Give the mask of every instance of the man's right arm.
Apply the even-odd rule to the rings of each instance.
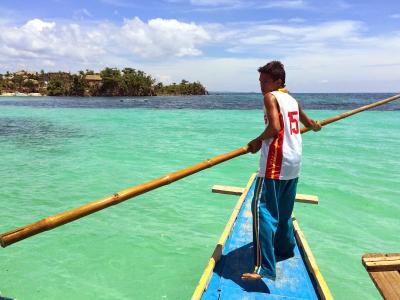
[[[264,103],[267,113],[268,125],[266,129],[257,137],[248,143],[249,149],[252,154],[258,152],[262,145],[262,141],[275,136],[281,129],[279,118],[279,110],[278,106],[277,101],[274,95],[270,93],[264,94]]]

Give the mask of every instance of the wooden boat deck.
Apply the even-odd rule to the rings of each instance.
[[[234,219],[228,235],[224,232],[194,294],[192,299],[295,299],[333,299],[320,273],[310,250],[296,220],[294,220],[294,227],[297,243],[294,257],[277,263],[277,277],[275,281],[264,278],[258,281],[245,281],[241,280],[242,273],[253,271],[252,228],[251,201],[254,189],[254,176],[253,176],[238,203],[231,218],[230,222]],[[238,208],[237,218],[232,218]],[[229,221],[226,230],[230,228]],[[223,239],[224,234],[228,237]]]
[[[391,300],[396,300],[400,299],[400,253],[385,254],[383,253],[372,253],[363,255],[362,262],[364,266],[368,272],[372,280],[384,299]]]

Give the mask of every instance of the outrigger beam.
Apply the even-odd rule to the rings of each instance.
[[[214,185],[212,188],[212,192],[215,193],[225,194],[232,195],[236,195],[240,196],[245,190],[245,188],[236,187],[232,186]],[[312,204],[318,204],[319,200],[318,196],[313,195],[301,194],[296,194],[296,196],[295,201],[298,202]]]
[[[375,285],[378,290],[384,299],[391,300],[400,299],[400,253],[370,253],[362,256],[362,262],[368,273]]]

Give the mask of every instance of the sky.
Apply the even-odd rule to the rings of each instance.
[[[159,0],[138,1],[118,0],[54,0],[18,1],[0,0],[0,73],[24,69],[54,71],[60,70],[74,72],[87,69],[98,71],[107,66],[121,68],[130,67],[142,70],[164,83],[179,82],[183,79],[202,82],[209,91],[259,92],[257,68],[272,60],[281,60],[286,68],[288,89],[293,92],[400,92],[400,1],[344,0],[319,1],[313,0]]]

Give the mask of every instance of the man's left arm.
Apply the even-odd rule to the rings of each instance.
[[[312,129],[313,131],[317,131],[321,130],[321,124],[317,121],[314,120],[308,117],[306,113],[303,110],[299,104],[299,115],[301,123],[305,126]]]

